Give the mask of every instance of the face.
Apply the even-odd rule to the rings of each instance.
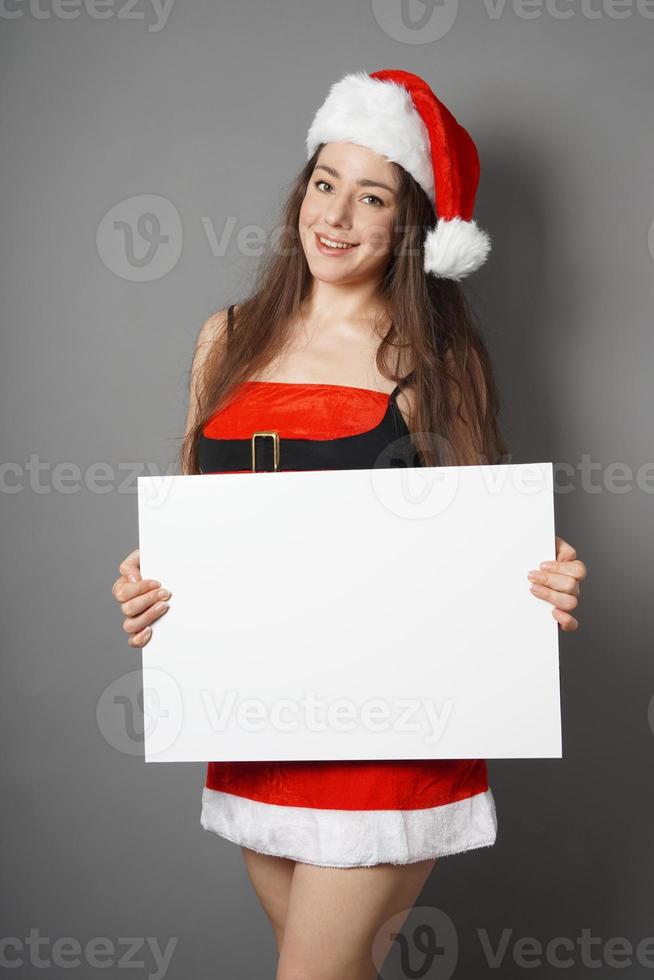
[[[389,160],[368,148],[352,143],[342,142],[323,145],[308,184],[299,217],[299,234],[311,273],[317,279],[330,282],[347,283],[382,277],[392,255],[394,222],[397,214],[397,182]],[[323,244],[322,238],[342,245]]]

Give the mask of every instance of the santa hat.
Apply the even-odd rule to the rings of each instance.
[[[349,73],[332,85],[326,99],[315,115],[306,139],[308,159],[322,142],[351,142],[368,147],[403,167],[412,176],[434,204],[437,222],[427,233],[424,244],[424,271],[438,277],[459,280],[483,265],[491,247],[490,238],[472,219],[480,169],[477,149],[471,137],[423,79],[413,73],[397,69],[387,69],[368,74],[364,71]]]

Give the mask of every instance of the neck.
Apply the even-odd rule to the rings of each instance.
[[[311,289],[302,306],[302,314],[316,322],[339,320],[354,323],[373,323],[376,317],[387,315],[387,306],[380,292],[380,280],[376,279],[354,284],[350,283],[344,284],[326,282],[313,278]]]

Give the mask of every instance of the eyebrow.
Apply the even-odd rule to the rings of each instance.
[[[395,195],[395,191],[393,188],[382,182],[368,179],[361,179],[356,182],[358,186],[373,187],[380,187],[385,189]],[[336,169],[330,166],[323,164],[317,164],[315,169],[322,169],[326,171],[335,178],[340,178],[340,175]]]

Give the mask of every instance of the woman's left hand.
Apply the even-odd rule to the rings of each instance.
[[[552,603],[554,607],[552,614],[564,631],[575,631],[580,623],[571,615],[571,611],[577,607],[580,591],[579,582],[586,578],[587,570],[585,564],[576,558],[576,549],[556,535],[556,561],[545,561],[540,563],[540,569],[528,572],[528,578],[532,583],[531,592],[536,596]]]

